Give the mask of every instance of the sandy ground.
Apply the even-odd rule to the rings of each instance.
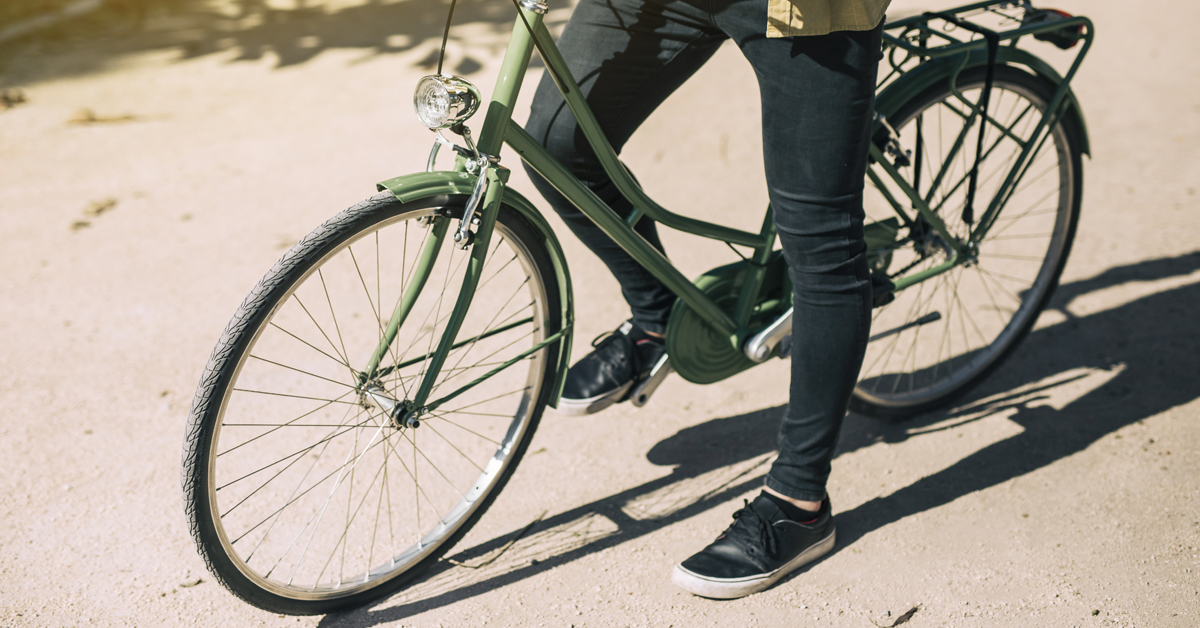
[[[1081,227],[1056,303],[1018,354],[957,410],[894,425],[854,416],[847,420],[829,489],[840,516],[837,552],[767,592],[730,603],[685,595],[668,581],[669,567],[707,542],[762,480],[786,396],[786,364],[776,361],[717,385],[701,387],[671,378],[645,410],[620,407],[585,420],[547,414],[527,458],[487,519],[489,530],[517,531],[545,510],[548,516],[486,570],[452,569],[374,606],[335,616],[296,618],[264,613],[235,600],[206,575],[185,528],[178,483],[179,449],[191,396],[211,347],[242,296],[285,249],[329,215],[372,193],[375,181],[421,169],[431,137],[410,113],[410,88],[427,67],[445,7],[414,0],[277,12],[237,30],[153,14],[140,34],[43,38],[8,50],[0,86],[21,88],[29,102],[0,112],[0,473],[0,626],[134,625],[509,626],[887,626],[916,606],[908,626],[1189,627],[1200,624],[1200,265],[1200,47],[1193,32],[1200,10],[1187,2],[1061,3],[1095,18],[1099,40],[1076,85],[1093,139]],[[650,122],[624,155],[657,199],[688,214],[733,222],[764,207],[752,74],[735,49],[727,48]],[[510,20],[505,3],[465,0],[449,63],[488,90]],[[555,219],[579,285],[577,357],[591,337],[624,318],[616,285]],[[668,236],[668,249],[690,274],[703,270],[720,252]],[[107,122],[67,124],[83,107]]]

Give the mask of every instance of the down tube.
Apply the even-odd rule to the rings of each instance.
[[[737,326],[733,319],[697,289],[695,285],[677,270],[666,257],[637,234],[610,208],[590,190],[586,187],[518,125],[509,125],[505,137],[506,143],[516,151],[522,159],[549,182],[638,262],[712,326],[726,336],[737,347]]]

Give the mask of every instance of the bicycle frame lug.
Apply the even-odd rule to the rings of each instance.
[[[545,15],[548,10],[548,2],[545,0],[519,0],[519,5],[524,9],[531,12]]]

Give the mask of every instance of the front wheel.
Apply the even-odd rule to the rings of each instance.
[[[380,411],[380,396],[402,402],[415,392],[453,310],[470,255],[445,237],[462,213],[464,197],[442,196],[403,203],[385,192],[339,214],[299,242],[265,276],[241,305],[216,346],[199,385],[187,429],[182,472],[184,500],[193,538],[214,577],[235,595],[260,608],[286,614],[317,614],[360,605],[400,589],[452,547],[483,514],[510,477],[529,444],[550,394],[558,360],[558,343],[550,343],[490,377],[486,375],[562,330],[560,297],[552,263],[534,228],[514,210],[501,207],[487,257],[469,312],[436,381],[430,401],[476,383],[410,427]],[[408,315],[371,378],[364,373],[408,287],[419,281],[434,249],[438,252]]]
[[[1010,354],[1034,324],[1054,290],[1069,253],[1078,220],[1082,191],[1081,138],[1073,117],[1056,121],[1047,140],[1034,148],[1027,168],[993,225],[966,262],[898,293],[894,302],[875,311],[862,372],[850,403],[851,410],[875,417],[902,418],[939,408],[978,384]],[[948,84],[934,85],[899,108],[889,119],[899,134],[900,146],[913,151],[912,163],[902,170],[909,184],[924,195],[955,237],[965,241],[995,194],[1051,100],[1055,85],[1013,67],[996,67],[975,204],[977,221],[972,225],[962,220],[970,170],[975,162],[978,126],[968,127],[969,109],[952,93]],[[932,230],[921,224],[896,234],[894,245],[872,256],[873,271],[897,279],[931,269],[949,259],[949,249]],[[967,101],[977,102],[985,80],[983,68],[963,72],[957,83]],[[889,218],[882,210],[873,219]],[[892,196],[903,198],[892,185]]]

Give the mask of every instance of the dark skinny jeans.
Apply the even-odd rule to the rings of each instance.
[[[869,329],[871,292],[864,245],[862,196],[877,67],[880,56],[880,29],[806,37],[766,38],[767,0],[580,0],[558,45],[609,140],[618,151],[654,109],[732,38],[754,68],[760,88],[766,178],[776,226],[795,290],[790,402],[779,432],[779,455],[767,477],[767,486],[794,499],[817,501],[824,498],[830,464],[849,397],[861,366]],[[536,173],[529,171],[536,185],[571,229],[605,263],[618,280],[638,325],[650,332],[663,332],[675,296]],[[592,190],[623,216],[632,209],[607,177],[547,73],[537,89],[527,130]],[[643,218],[636,229],[649,243],[662,250],[653,222]]]

